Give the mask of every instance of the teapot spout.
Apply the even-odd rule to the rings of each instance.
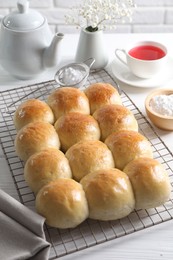
[[[49,47],[48,47],[44,50],[43,57],[44,66],[47,67],[52,67],[56,66],[59,62],[60,60],[60,56],[61,42],[64,37],[64,34],[62,33],[58,33],[56,34],[55,34]]]

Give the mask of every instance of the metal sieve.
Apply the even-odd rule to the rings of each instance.
[[[89,75],[90,71],[91,68],[95,61],[95,59],[91,58],[90,58],[85,61],[81,63],[71,63],[64,66],[57,71],[55,75],[55,81],[62,87],[68,87],[81,88],[85,83]]]

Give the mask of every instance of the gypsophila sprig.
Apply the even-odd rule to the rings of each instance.
[[[75,25],[78,27],[84,28],[89,31],[92,32],[99,30],[111,29],[115,28],[117,23],[120,21],[123,23],[128,20],[129,21],[131,21],[133,10],[135,6],[134,0],[84,0],[82,4],[77,7],[72,7],[70,12],[69,14],[65,16],[66,23],[68,24]]]

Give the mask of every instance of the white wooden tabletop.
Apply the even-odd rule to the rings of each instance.
[[[98,245],[63,257],[62,259],[89,259],[102,260],[117,259],[140,260],[138,259],[156,260],[160,259],[169,260],[173,260],[173,220],[169,221],[155,226],[154,227],[145,229],[115,240]],[[173,57],[173,34],[105,34],[104,37],[110,59],[110,63],[114,58],[114,52],[115,48],[125,46],[127,42],[133,42],[141,40],[152,40],[159,41],[166,44],[168,48],[170,57]],[[0,67],[0,91],[36,83],[46,81],[54,78],[54,75],[57,68],[48,71],[36,79],[25,81],[20,81],[10,76]],[[2,150],[0,146],[0,187],[9,194],[17,199],[18,198],[8,165]],[[130,86],[123,83],[119,82],[121,87],[129,96],[144,115],[146,115],[144,105],[144,101],[147,95],[153,88],[142,88]],[[64,39],[64,44],[62,50],[63,61],[72,60],[74,56],[78,38],[78,35],[66,35]],[[173,153],[173,133],[171,132],[164,131],[154,128],[160,137]],[[161,87],[168,88],[173,88],[173,76],[172,79]]]

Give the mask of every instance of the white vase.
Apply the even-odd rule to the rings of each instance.
[[[95,59],[95,63],[92,66],[92,70],[97,70],[102,69],[107,65],[108,61],[108,56],[104,45],[103,36],[103,32],[104,31],[100,30],[94,32],[90,32],[84,29],[82,30],[81,30],[75,58],[76,62],[83,62],[88,59],[90,58],[94,58]]]

